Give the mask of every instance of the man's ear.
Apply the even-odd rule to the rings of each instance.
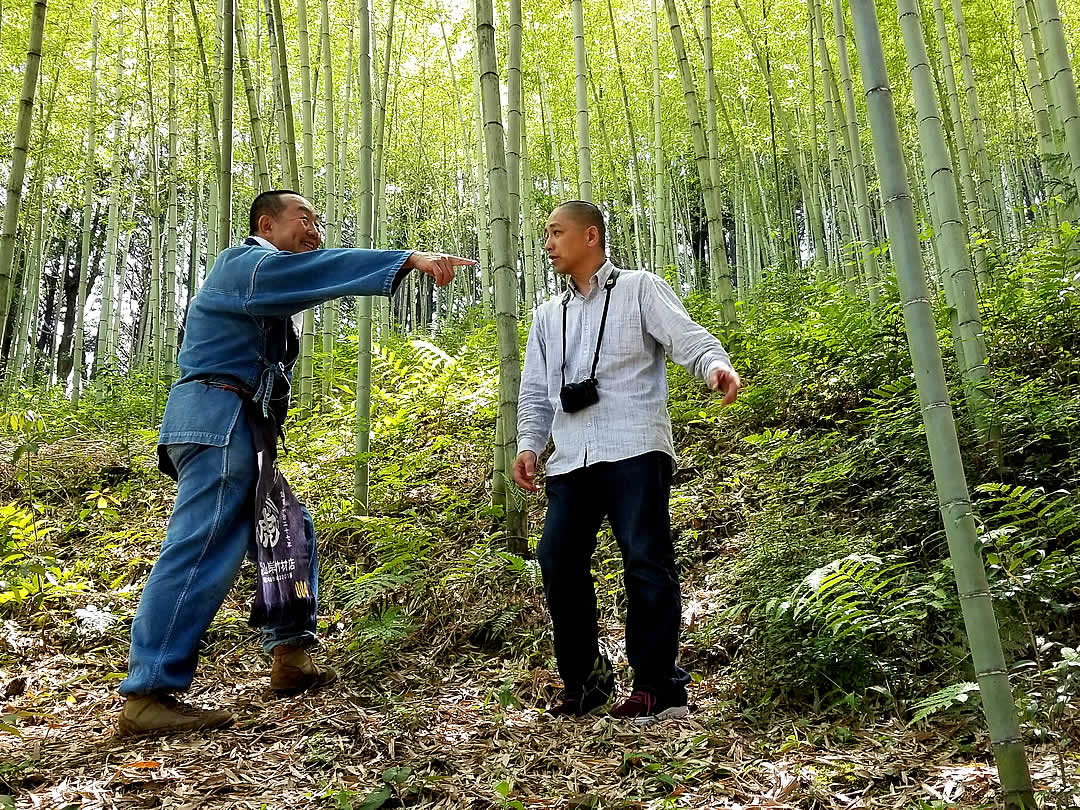
[[[586,230],[586,244],[591,247],[597,245],[599,242],[599,229],[594,225],[589,225]]]
[[[258,232],[267,232],[271,230],[270,224],[272,223],[273,217],[268,214],[261,214],[257,220]]]

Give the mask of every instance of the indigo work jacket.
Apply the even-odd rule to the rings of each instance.
[[[292,371],[299,352],[299,339],[290,317],[323,302],[344,296],[391,295],[407,271],[402,267],[412,251],[352,249],[329,249],[298,253],[274,250],[250,236],[243,244],[222,251],[189,307],[182,349],[179,354],[180,377],[170,391],[159,434],[159,468],[175,479],[176,471],[164,450],[165,445],[187,443],[225,447],[245,403],[235,392],[206,383],[219,382],[249,393],[256,407],[280,426],[287,412]]]

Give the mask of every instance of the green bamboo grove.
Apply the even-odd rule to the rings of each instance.
[[[1080,210],[1080,111],[1070,54],[1079,7],[1054,0],[900,0],[892,5],[859,0],[756,2],[481,0],[466,5],[427,0],[187,0],[141,0],[135,7],[110,0],[38,0],[2,11],[0,96],[18,101],[0,108],[6,197],[0,234],[0,341],[4,391],[26,384],[60,385],[76,407],[109,375],[142,373],[162,388],[175,378],[186,307],[219,252],[245,235],[247,205],[258,191],[286,186],[309,196],[323,213],[326,245],[446,249],[480,260],[443,292],[414,274],[393,301],[338,301],[302,314],[294,396],[305,416],[340,400],[355,418],[355,509],[367,510],[372,356],[390,333],[436,331],[472,314],[493,319],[499,344],[498,419],[492,446],[492,491],[512,544],[529,536],[521,499],[505,474],[515,454],[520,329],[560,283],[543,259],[543,218],[560,200],[594,200],[608,215],[609,253],[618,265],[665,275],[681,293],[711,296],[726,329],[737,330],[741,305],[767,297],[776,279],[807,279],[876,308],[900,290],[949,541],[1008,805],[1029,807],[1031,795],[973,536],[973,525],[929,306],[940,299],[948,312],[962,401],[989,452],[997,449],[993,357],[989,357],[979,302],[1023,249],[1071,240]]]

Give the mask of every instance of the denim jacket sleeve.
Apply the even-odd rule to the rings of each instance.
[[[402,275],[403,266],[412,251],[354,249],[329,249],[298,253],[251,248],[264,254],[255,261],[243,307],[249,315],[286,317],[337,297],[359,295],[391,295]]]

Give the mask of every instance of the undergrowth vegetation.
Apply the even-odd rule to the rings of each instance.
[[[968,715],[977,701],[895,289],[876,312],[842,290],[774,276],[760,302],[743,306],[739,331],[722,333],[710,301],[693,296],[686,302],[696,319],[721,334],[747,384],[737,405],[725,409],[681,368],[672,367],[670,404],[680,463],[671,505],[683,569],[686,612],[683,659],[696,678],[721,677],[729,709],[764,718],[778,704],[851,714],[886,711],[909,723],[945,710]],[[376,679],[394,669],[436,674],[461,659],[486,657],[498,666],[491,699],[505,705],[543,705],[532,671],[554,667],[537,564],[507,551],[489,498],[497,374],[494,325],[473,315],[435,335],[391,339],[378,348],[373,362],[372,514],[357,517],[351,510],[354,343],[342,342],[333,361],[333,392],[314,416],[289,423],[285,472],[314,515],[321,542],[322,602],[328,640],[355,678]],[[1027,252],[985,296],[984,313],[1001,450],[983,446],[962,405],[962,390],[952,392],[982,544],[1022,715],[1034,732],[1066,746],[1062,720],[1080,688],[1080,498],[1080,307],[1075,257],[1046,243]],[[167,520],[172,489],[154,470],[154,428],[166,392],[135,376],[97,380],[76,414],[56,388],[15,391],[3,404],[0,505],[0,616],[6,630],[0,656],[16,655],[36,631],[58,633],[69,646],[113,644],[120,673],[126,629]],[[605,528],[594,568],[606,625],[618,628],[624,606],[616,545]],[[208,643],[234,645],[250,634],[245,622],[250,581],[246,578],[212,628]],[[938,311],[940,342],[948,359],[952,343],[947,311]],[[545,502],[530,498],[534,545]]]

